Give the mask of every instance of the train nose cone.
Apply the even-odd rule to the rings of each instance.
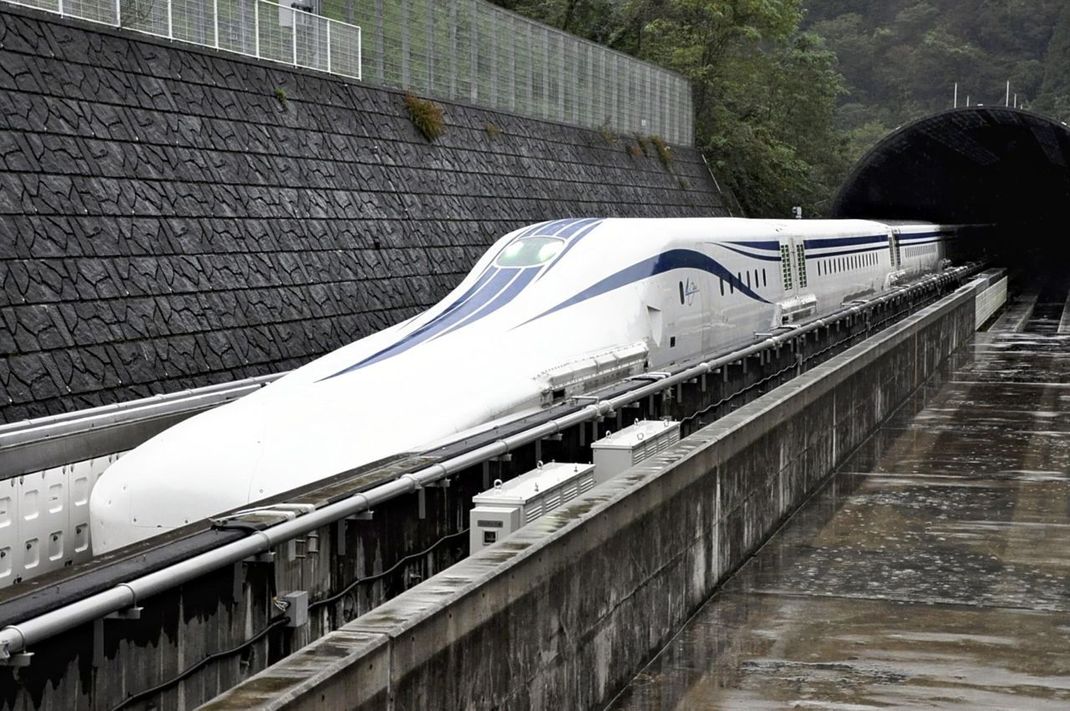
[[[255,431],[255,421],[247,428],[231,426],[222,431],[214,416],[217,410],[190,419],[160,434],[122,457],[108,468],[95,484],[90,500],[91,542],[95,556],[197,521],[248,503],[251,472],[260,456],[260,440]]]
[[[94,486],[90,498],[90,518],[91,544],[94,555],[106,552],[147,537],[151,532],[146,533],[133,526],[131,511],[131,495],[125,478],[118,476],[101,476]],[[111,471],[118,463],[110,466],[106,473]]]

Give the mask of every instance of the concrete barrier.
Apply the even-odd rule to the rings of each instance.
[[[860,442],[974,332],[976,285],[969,285],[870,340],[843,353],[694,434],[665,453],[599,487],[490,548],[450,568],[253,677],[202,708],[351,709],[592,708],[605,702],[665,643],[684,620],[734,571]]]

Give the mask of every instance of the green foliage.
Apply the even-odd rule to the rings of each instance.
[[[502,132],[500,128],[495,124],[491,122],[487,122],[484,126],[484,130],[490,139],[495,140],[501,136]]]
[[[445,123],[442,109],[440,105],[430,100],[421,98],[411,93],[407,92],[404,97],[404,102],[413,124],[428,141],[432,142],[441,136],[445,131]]]
[[[852,145],[875,125],[894,127],[933,112],[953,107],[954,84],[958,82],[960,107],[969,95],[971,103],[1004,104],[1007,80],[1020,102],[1034,108],[1050,110],[1061,102],[1070,105],[1070,9],[1064,0],[1017,0],[1002,2],[987,0],[917,0],[876,3],[850,2],[846,0],[808,0],[808,28],[824,37],[838,56],[849,93],[835,116]]]
[[[802,205],[806,215],[822,215],[853,162],[899,124],[952,106],[954,82],[960,84],[960,102],[1003,104],[1007,79],[1020,103],[1070,122],[1070,4],[1063,0],[901,0],[868,3],[861,0],[495,0],[498,4],[556,27],[678,71],[693,82],[697,144],[750,216],[788,216],[792,205]]]
[[[637,145],[642,155],[648,157],[650,156],[648,142],[646,137],[640,134],[636,133],[634,137]]]
[[[607,125],[603,125],[599,130],[600,135],[606,143],[611,145],[616,143],[618,139],[617,134]]]
[[[671,171],[672,161],[673,158],[670,146],[659,136],[650,136],[650,141],[653,145],[657,154],[658,158],[662,165],[667,171]]]
[[[274,96],[284,111],[288,109],[288,97],[286,92],[284,88],[280,87],[276,87],[274,90]]]
[[[846,168],[845,141],[834,129],[832,119],[837,99],[843,91],[842,78],[836,70],[836,57],[816,35],[798,31],[802,15],[798,0],[672,0],[661,5],[659,14],[645,26],[642,56],[683,73],[692,81],[696,115],[696,139],[719,178],[728,184],[749,216],[789,216],[792,205],[802,205],[808,214],[822,214]]]
[[[692,81],[696,121],[696,142],[722,180],[729,185],[750,216],[789,216],[792,205],[802,204],[809,214],[821,214],[846,167],[847,140],[835,131],[832,119],[836,101],[844,89],[833,53],[814,35],[800,32],[801,0],[498,0],[498,4],[681,73]],[[667,146],[643,137],[628,145],[628,153],[638,158],[653,146],[666,170],[672,158]]]

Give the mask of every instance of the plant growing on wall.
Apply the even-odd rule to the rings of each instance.
[[[649,148],[647,140],[642,134],[636,133],[635,136],[635,141],[643,155],[649,157]]]
[[[611,145],[617,142],[618,138],[617,134],[610,128],[607,120],[599,129],[599,132],[606,143]]]
[[[407,91],[404,97],[404,102],[413,124],[428,141],[432,142],[441,136],[445,131],[445,125],[442,107],[431,100],[420,98]]]
[[[274,95],[277,100],[284,111],[288,109],[288,97],[285,89],[281,87],[277,87],[274,91]]]
[[[667,171],[671,171],[672,155],[670,148],[666,141],[659,136],[654,135],[650,137],[650,141],[653,145],[657,154],[659,160]]]

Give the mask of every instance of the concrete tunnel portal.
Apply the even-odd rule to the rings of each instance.
[[[961,242],[967,257],[983,254],[996,264],[1017,268],[1040,261],[1067,274],[1070,249],[1067,229],[1070,224],[1070,130],[1065,123],[1031,112],[1013,108],[981,106],[944,111],[906,124],[885,137],[859,161],[836,196],[831,217],[844,218],[920,220],[952,224],[990,225]]]

